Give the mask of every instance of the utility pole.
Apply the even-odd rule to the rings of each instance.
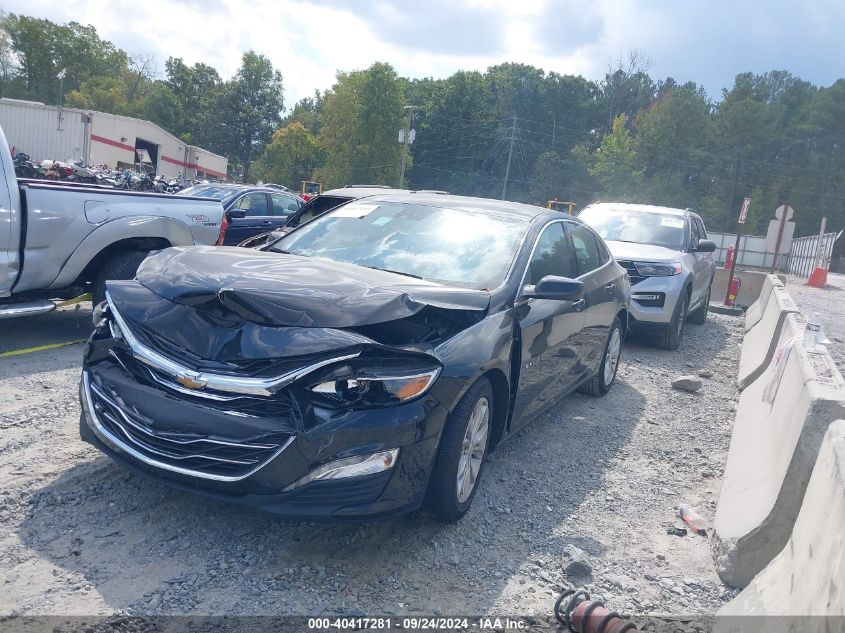
[[[407,113],[406,117],[405,126],[402,136],[402,141],[403,145],[400,175],[398,185],[398,189],[404,189],[405,181],[405,173],[410,139],[411,125],[413,112],[416,106],[410,105],[404,107]]]
[[[504,200],[506,199],[507,186],[508,182],[511,165],[517,126],[517,117],[513,116],[508,157],[501,199]]]

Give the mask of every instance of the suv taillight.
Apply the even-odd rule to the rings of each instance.
[[[221,226],[219,236],[216,245],[222,246],[224,244],[224,240],[228,227],[228,221],[226,216],[224,212],[224,214],[221,222]]]

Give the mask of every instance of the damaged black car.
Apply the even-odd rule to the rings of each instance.
[[[346,204],[306,224],[261,251],[221,247],[170,248],[148,257],[133,280],[108,282],[107,301],[95,308],[95,330],[86,346],[80,393],[82,438],[128,468],[183,490],[296,518],[378,519],[428,506],[443,521],[457,521],[472,504],[489,450],[576,388],[600,397],[614,384],[626,325],[630,283],[599,237],[579,220],[555,211],[520,204],[436,194],[383,194]]]

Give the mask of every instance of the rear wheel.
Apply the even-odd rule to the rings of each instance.
[[[679,346],[682,339],[685,322],[689,304],[689,293],[685,290],[678,302],[675,309],[672,320],[668,325],[662,336],[662,347],[668,350],[676,350]]]
[[[486,458],[492,425],[492,389],[488,380],[483,377],[468,390],[447,420],[430,483],[429,500],[430,510],[443,522],[456,522],[468,511],[478,487]]]
[[[708,315],[712,286],[712,281],[708,288],[704,303],[702,305],[689,315],[688,320],[692,323],[699,325],[704,324]]]
[[[95,282],[93,290],[93,304],[96,305],[105,300],[105,285],[107,280],[126,280],[133,279],[141,262],[147,257],[147,252],[131,251],[116,255],[111,259],[107,261],[100,271]]]
[[[579,388],[582,392],[595,396],[603,396],[611,389],[616,377],[621,356],[622,342],[622,331],[620,319],[616,317],[613,322],[604,351],[604,355],[598,371],[594,376]]]

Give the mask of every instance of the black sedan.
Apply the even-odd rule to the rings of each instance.
[[[498,443],[576,388],[600,397],[614,385],[628,314],[629,280],[595,232],[575,218],[537,207],[488,200],[431,194],[384,194],[350,202],[300,227],[265,251],[209,247],[169,248],[146,259],[134,280],[108,282],[107,301],[95,309],[96,328],[85,350],[81,390],[81,437],[131,469],[181,489],[294,517],[375,519],[427,506],[443,521],[456,521],[468,510],[476,492],[487,453]]]

